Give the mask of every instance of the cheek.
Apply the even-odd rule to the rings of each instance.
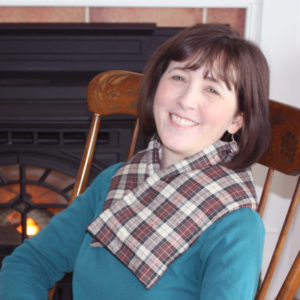
[[[218,119],[220,122],[220,118],[222,117],[221,111],[219,109],[212,106],[207,106],[203,108],[201,113],[202,117],[202,120],[206,122],[213,123],[217,122]]]
[[[157,89],[154,98],[154,106],[158,107],[162,107],[168,104],[168,94],[169,96],[168,90],[165,86],[165,85],[160,84]]]
[[[231,123],[233,114],[233,109],[229,107],[211,106],[213,107],[208,107],[202,111],[202,121],[209,124],[214,125],[220,126],[220,127],[229,125]]]
[[[155,122],[157,126],[164,120],[170,106],[170,102],[168,98],[162,89],[158,89],[155,95],[153,106],[153,113]]]
[[[153,107],[153,112],[154,118],[156,125],[159,125],[161,117],[162,110],[163,111],[164,111],[163,109],[166,104],[165,98],[161,95],[159,90],[157,90],[157,91],[154,98]]]

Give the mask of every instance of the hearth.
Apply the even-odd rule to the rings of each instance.
[[[90,118],[85,99],[87,85],[91,78],[100,72],[113,69],[124,69],[141,73],[146,60],[157,47],[169,37],[178,32],[179,28],[159,28],[152,24],[8,24],[0,24],[0,207],[0,261],[26,238],[30,238],[28,219],[32,219],[42,229],[54,214],[66,207],[78,168],[89,126]],[[134,121],[131,117],[125,116],[103,118],[102,127],[99,133],[94,162],[91,171],[90,181],[104,168],[118,161],[125,160],[130,134]],[[71,299],[70,274],[59,285],[56,299]],[[141,135],[138,144],[138,150],[146,145],[146,139]]]

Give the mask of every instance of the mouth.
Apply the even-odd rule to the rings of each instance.
[[[178,125],[184,127],[192,127],[198,125],[200,124],[196,122],[189,119],[184,118],[177,115],[173,113],[170,113],[170,117],[173,122]]]

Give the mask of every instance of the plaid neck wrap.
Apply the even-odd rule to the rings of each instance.
[[[103,211],[88,227],[88,231],[93,235],[92,247],[106,247],[131,270],[147,289],[151,288],[167,269],[168,265],[189,248],[207,227],[230,212],[243,207],[257,208],[255,191],[250,170],[233,171],[220,165],[220,163],[228,160],[237,149],[235,142],[227,143],[218,141],[204,150],[165,169],[160,169],[159,152],[159,142],[157,138],[153,138],[150,142],[148,148],[138,153],[129,161],[122,166],[113,177]]]

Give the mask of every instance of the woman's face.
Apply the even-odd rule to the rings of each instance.
[[[186,62],[178,62],[172,61],[161,78],[155,95],[153,109],[155,122],[158,134],[162,142],[162,166],[166,167],[200,151],[220,139],[226,130],[230,133],[233,134],[239,130],[243,123],[243,119],[242,115],[237,113],[237,100],[236,93],[233,87],[230,91],[224,82],[210,74],[204,79],[203,69],[192,70],[185,68]]]

